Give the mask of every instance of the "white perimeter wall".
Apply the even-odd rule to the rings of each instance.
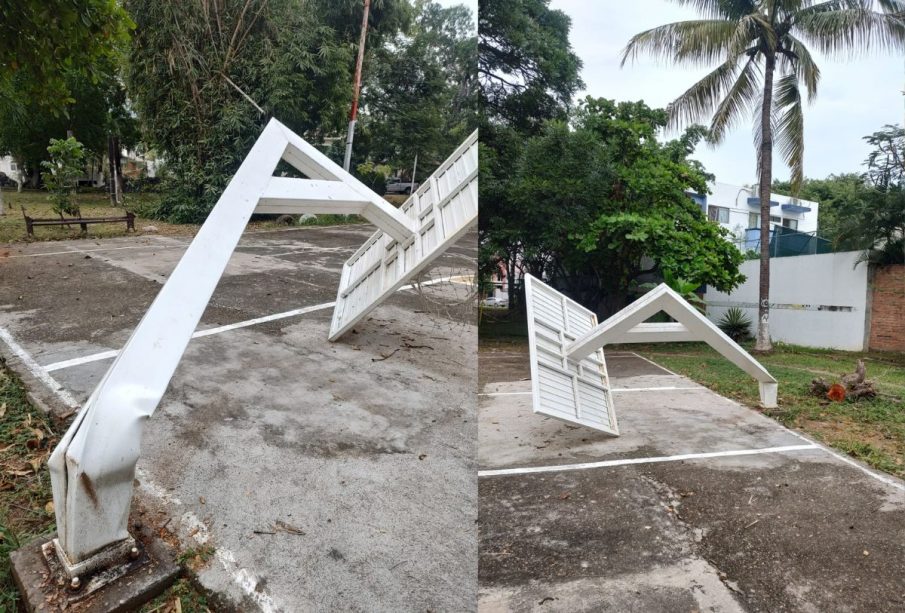
[[[839,253],[777,258],[771,258],[770,311],[770,332],[773,340],[805,346],[859,351],[867,347],[865,338],[868,301],[868,267],[866,263],[856,264],[861,252],[843,252]],[[739,268],[748,279],[729,295],[709,289],[705,296],[708,306],[708,317],[715,322],[732,306],[742,307],[752,320],[752,334],[756,333],[757,313],[759,260],[747,260]]]

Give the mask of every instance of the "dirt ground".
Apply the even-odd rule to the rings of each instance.
[[[905,609],[905,483],[855,463],[751,410],[627,351],[606,354],[622,436],[616,438],[532,413],[527,352],[523,344],[497,342],[480,349],[479,449],[480,611],[628,611],[659,612],[896,611]]]
[[[474,368],[477,328],[454,304],[459,290],[437,285],[429,300],[410,289],[398,292],[338,343],[325,340],[341,265],[374,229],[362,225],[247,232],[198,326],[208,335],[193,340],[144,436],[136,491],[149,511],[146,520],[173,531],[185,551],[207,551],[197,572],[202,585],[243,610],[472,610],[475,603],[476,440],[477,430]],[[43,402],[61,412],[87,398],[181,256],[189,240],[180,237],[144,236],[107,239],[5,245],[0,263],[0,327],[13,344],[2,346],[10,363]],[[477,241],[472,233],[440,259],[432,276],[459,274],[474,267]]]

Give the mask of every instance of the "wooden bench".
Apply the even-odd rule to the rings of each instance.
[[[135,215],[131,212],[126,212],[124,216],[116,217],[103,217],[85,218],[81,217],[73,218],[63,218],[61,215],[60,219],[36,218],[29,217],[26,212],[23,206],[22,210],[26,225],[27,233],[30,237],[34,235],[34,227],[39,226],[46,226],[79,225],[83,233],[87,233],[88,225],[92,224],[125,222],[127,226],[127,230],[135,230],[134,223]]]

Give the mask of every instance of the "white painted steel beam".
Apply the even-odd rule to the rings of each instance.
[[[776,407],[778,383],[766,369],[678,294],[663,283],[599,325],[593,313],[530,275],[525,275],[525,290],[528,320],[529,350],[532,378],[532,395],[534,412],[579,424],[613,435],[619,434],[613,401],[608,379],[603,349],[606,345],[616,343],[704,341],[759,382],[761,402],[764,407]],[[660,312],[668,314],[675,322],[654,323],[645,321]]]
[[[108,559],[111,551],[129,537],[127,527],[133,484],[144,424],[155,411],[253,212],[360,213],[377,225],[388,241],[416,245],[425,230],[417,218],[396,209],[276,120],[270,120],[148,310],[48,460],[51,477],[60,546],[74,567],[90,568],[95,561]],[[282,158],[310,178],[290,179],[272,176]],[[477,197],[475,186],[473,206],[476,217]],[[428,260],[440,254],[430,251]]]
[[[267,214],[288,214],[321,213],[327,211],[338,214],[362,214],[372,203],[351,187],[337,181],[300,179],[280,177],[272,177],[257,205],[254,213]]]
[[[626,338],[644,338],[648,342],[702,341],[707,343],[728,360],[759,381],[761,403],[765,408],[776,407],[778,383],[775,378],[756,360],[701,313],[665,284],[661,284],[656,288],[578,338],[565,349],[570,359],[579,359],[608,344],[624,342]],[[674,319],[685,331],[676,326],[666,327],[662,324],[644,324],[645,320],[662,311]]]

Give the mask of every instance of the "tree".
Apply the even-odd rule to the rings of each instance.
[[[717,144],[747,111],[755,115],[755,143],[758,155],[759,195],[761,206],[760,299],[756,351],[772,350],[769,332],[769,210],[774,132],[780,153],[790,168],[793,191],[797,192],[803,177],[803,88],[810,102],[816,97],[820,73],[808,46],[830,56],[850,55],[871,49],[898,50],[905,48],[905,2],[898,0],[675,0],[681,4],[692,5],[702,13],[702,19],[663,25],[635,35],[624,50],[623,63],[645,52],[674,63],[696,66],[720,62],[715,69],[675,100],[669,107],[671,124],[675,126],[710,118],[710,138]]]
[[[334,29],[321,21],[319,4],[298,0],[273,0],[265,3],[252,0],[218,0],[210,2],[159,2],[152,0],[127,0],[126,5],[137,25],[131,53],[127,83],[149,145],[159,151],[166,162],[170,177],[158,214],[175,222],[202,222],[270,117],[276,117],[295,131],[315,141],[341,130],[351,97],[351,74],[354,46],[339,38]]]
[[[863,176],[864,186],[858,197],[844,201],[839,208],[839,234],[844,240],[868,250],[867,260],[883,265],[905,263],[905,130],[897,126],[887,126],[864,139],[874,147],[865,163],[868,168]]]
[[[61,139],[73,134],[83,145],[87,157],[98,161],[107,154],[108,137],[114,135],[124,146],[131,147],[137,143],[138,137],[135,118],[131,112],[122,82],[118,59],[113,56],[99,59],[93,70],[99,75],[96,80],[86,79],[81,71],[73,70],[64,73],[64,84],[70,96],[70,102],[62,107],[60,114],[49,113],[42,103],[33,100],[29,94],[36,87],[25,73],[16,75],[8,85],[8,96],[4,121],[0,121],[0,151],[11,154],[25,171],[33,187],[38,187],[42,162],[48,159],[46,144],[52,138]]]
[[[574,94],[582,85],[579,75],[581,62],[571,49],[568,38],[571,20],[564,12],[548,8],[550,0],[479,0],[479,47],[478,70],[481,87],[481,108],[488,120],[498,121],[524,132],[536,131],[545,120],[563,116]]]
[[[365,79],[362,100],[364,106],[361,123],[362,140],[355,150],[356,158],[363,160],[367,158],[396,167],[410,168],[416,154],[418,158],[419,177],[428,176],[477,125],[477,87],[475,69],[477,53],[477,40],[473,29],[471,12],[463,6],[445,7],[428,0],[418,0],[415,4],[416,15],[409,30],[373,49]]]
[[[41,163],[45,170],[43,174],[44,182],[49,192],[53,210],[63,218],[63,214],[80,215],[79,205],[71,199],[77,188],[78,179],[84,172],[85,153],[83,145],[72,137],[65,139],[51,139],[50,144],[47,148],[50,159]]]
[[[520,235],[513,212],[516,205],[511,200],[509,186],[511,174],[527,138],[538,133],[549,119],[567,119],[572,97],[583,85],[579,75],[581,61],[572,50],[569,42],[570,18],[562,11],[549,9],[549,0],[479,0],[478,78],[481,140],[479,157],[481,214],[479,218],[481,270],[486,274],[501,261],[508,271],[509,309],[516,309],[519,304],[517,298],[518,262],[523,253]]]
[[[570,123],[550,121],[541,135],[531,138],[521,153],[509,188],[515,208],[509,212],[510,231],[516,232],[524,267],[535,275],[545,275],[576,300],[597,310],[604,317],[627,305],[632,292],[645,276],[656,275],[685,280],[697,286],[709,284],[728,292],[744,279],[737,269],[744,256],[726,238],[728,231],[708,221],[701,208],[690,199],[689,192],[706,193],[708,176],[697,162],[687,159],[705,131],[694,126],[680,139],[660,144],[656,134],[667,122],[666,111],[648,108],[643,102],[628,103],[588,97],[572,115]]]
[[[830,241],[835,250],[857,250],[864,246],[852,241],[841,232],[841,227],[848,205],[863,198],[866,188],[863,173],[851,172],[837,175],[831,175],[824,179],[804,178],[798,191],[798,198],[819,202],[819,223],[817,235]],[[774,180],[772,190],[775,193],[791,195],[793,191],[790,181]]]
[[[0,107],[9,96],[8,85],[16,77],[28,85],[26,105],[41,107],[42,112],[58,114],[75,101],[71,88],[73,71],[82,79],[94,81],[105,76],[96,70],[101,59],[115,54],[118,46],[126,42],[132,23],[120,3],[115,0],[19,0],[0,3]]]

